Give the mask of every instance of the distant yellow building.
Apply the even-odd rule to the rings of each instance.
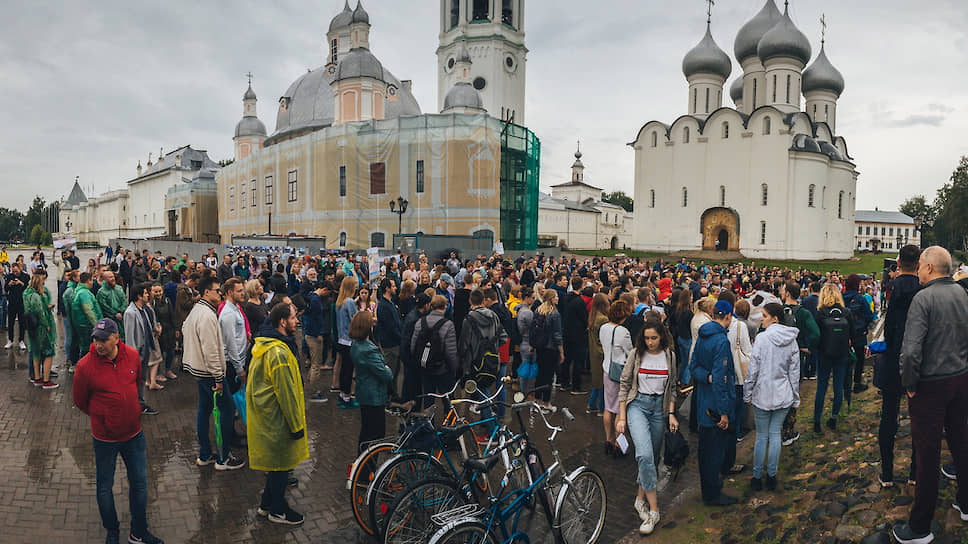
[[[529,129],[489,116],[473,80],[471,55],[462,43],[449,71],[457,81],[446,95],[441,114],[422,114],[410,91],[410,82],[397,80],[369,50],[369,16],[359,4],[355,10],[345,9],[333,19],[328,32],[329,53],[327,64],[300,76],[280,99],[275,132],[270,137],[256,114],[256,96],[250,85],[243,97],[243,117],[235,131],[235,161],[217,173],[219,229],[223,243],[232,244],[232,237],[266,234],[324,236],[329,248],[391,247],[396,232],[491,237],[509,250],[535,250],[537,243],[538,171],[541,144]],[[408,200],[409,207],[401,217],[391,211],[389,203],[400,198]]]

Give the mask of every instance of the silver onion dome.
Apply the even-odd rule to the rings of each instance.
[[[468,108],[484,110],[483,101],[478,91],[469,82],[457,82],[445,96],[443,112],[453,108]]]
[[[734,56],[740,62],[756,55],[758,45],[765,33],[775,26],[781,17],[781,13],[776,6],[774,0],[767,0],[763,8],[739,30],[734,42]]]
[[[716,43],[711,34],[710,28],[707,23],[706,33],[700,42],[691,50],[685,56],[682,63],[683,74],[688,78],[701,73],[714,74],[727,79],[731,73],[732,67],[730,58]]]
[[[812,51],[810,43],[806,36],[796,27],[786,10],[775,26],[764,34],[757,47],[757,53],[762,63],[772,58],[783,57],[792,58],[800,61],[804,66],[808,63],[812,55]]]
[[[353,12],[348,5],[348,0],[346,0],[343,10],[332,19],[329,28],[329,32],[333,32],[340,29],[348,26],[352,21]]]
[[[845,86],[843,75],[828,61],[823,45],[818,56],[814,61],[802,74],[802,90],[804,94],[816,90],[826,90],[832,92],[838,97],[843,93]]]

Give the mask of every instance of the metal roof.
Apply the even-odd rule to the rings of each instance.
[[[72,189],[65,203],[66,207],[87,202],[87,199],[85,195],[78,182],[76,180]]]
[[[895,211],[865,210],[856,210],[855,215],[855,222],[885,223],[894,224],[908,224],[913,225],[914,219],[901,212]]]

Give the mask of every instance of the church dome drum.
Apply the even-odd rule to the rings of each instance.
[[[771,29],[764,34],[757,47],[757,53],[761,61],[765,62],[769,59],[779,57],[792,58],[798,60],[805,66],[811,58],[812,51],[810,43],[806,36],[798,29],[790,18],[788,13],[784,13],[778,23]]]
[[[235,131],[235,137],[251,136],[256,135],[265,137],[267,133],[264,124],[257,117],[247,116],[241,119],[237,125]]]
[[[461,82],[454,85],[445,97],[444,104],[444,110],[457,107],[480,109],[484,110],[483,101],[479,92],[469,83],[465,82]]]
[[[767,0],[763,8],[739,30],[734,42],[734,53],[737,60],[742,61],[757,54],[757,47],[764,34],[776,25],[780,18],[781,14],[775,4],[774,0]]]
[[[842,94],[845,87],[844,79],[842,75],[829,61],[822,46],[822,48],[817,58],[803,73],[802,78],[802,92],[806,93],[817,90],[824,90],[832,92],[838,97]]]
[[[732,69],[730,57],[715,43],[708,25],[704,38],[696,46],[685,55],[682,64],[683,73],[688,78],[697,74],[713,74],[728,79]]]
[[[367,48],[360,48],[352,49],[345,55],[341,58],[336,71],[335,78],[336,82],[345,79],[361,77],[367,77],[379,80],[384,82],[384,70],[382,64]]]

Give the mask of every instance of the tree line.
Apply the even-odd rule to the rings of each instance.
[[[25,212],[12,208],[0,207],[0,242],[28,242],[35,245],[52,245],[52,232],[59,231],[59,204],[55,202],[47,203],[41,196],[35,196],[31,205]]]

